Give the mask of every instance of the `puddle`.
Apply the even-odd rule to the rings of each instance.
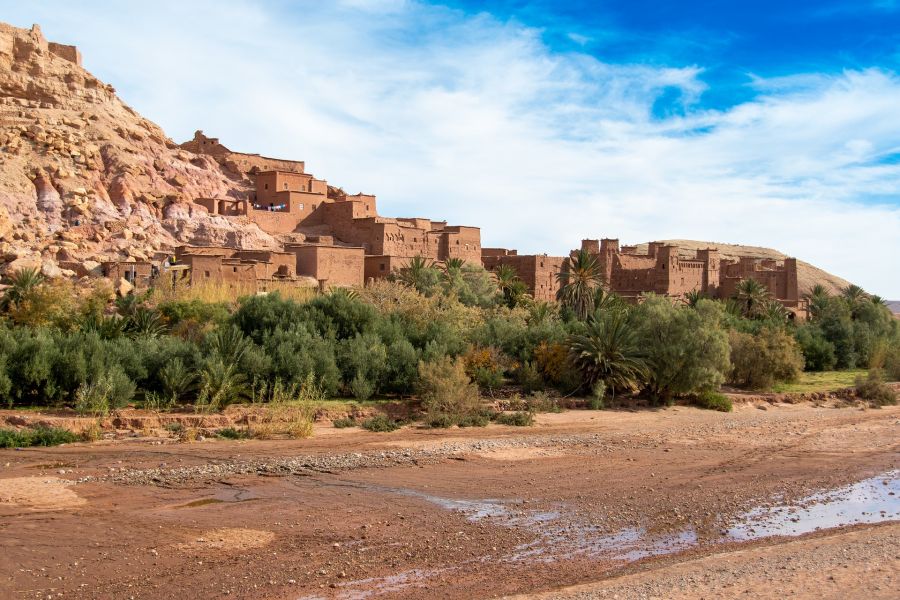
[[[900,471],[891,471],[848,486],[814,494],[788,505],[754,509],[741,517],[726,533],[732,540],[745,541],[774,536],[796,536],[819,530],[857,524],[874,523],[900,519]]]
[[[339,583],[339,597],[349,600],[358,600],[422,586],[435,574],[462,569],[473,563],[549,563],[580,557],[622,565],[650,557],[681,552],[699,546],[701,541],[693,526],[672,533],[654,534],[641,527],[610,531],[598,525],[584,522],[561,505],[551,510],[528,509],[520,499],[484,499],[478,500],[445,498],[416,490],[353,482],[329,482],[325,484],[416,498],[462,514],[469,521],[525,530],[535,535],[533,540],[518,546],[510,552],[482,556],[463,563],[436,570],[415,569],[387,576]],[[774,536],[799,535],[818,530],[862,523],[874,523],[900,519],[900,471],[893,471],[841,488],[816,493],[792,504],[751,510],[734,521],[714,543],[751,540]]]
[[[226,501],[216,498],[204,498],[189,502],[184,504],[178,505],[174,507],[179,509],[184,508],[192,508],[212,504],[225,503]]]

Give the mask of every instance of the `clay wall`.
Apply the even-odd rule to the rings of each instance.
[[[286,247],[295,257],[296,270],[299,275],[312,277],[328,288],[337,287],[355,287],[362,286],[364,282],[364,276],[365,256],[362,248],[324,245],[310,245],[290,245]]]
[[[563,270],[567,259],[563,257],[557,257],[542,255],[516,255],[497,256],[498,261],[495,267],[504,264],[511,266],[527,287],[529,292],[536,301],[555,302],[557,292],[560,286],[556,275]]]
[[[152,263],[147,261],[110,261],[101,263],[101,271],[104,276],[114,281],[121,279],[126,280],[137,288],[144,289],[150,286],[151,280],[154,273],[154,269]]]
[[[51,53],[77,65],[82,67],[82,57],[80,52],[75,45],[66,45],[53,42],[48,42],[48,48]]]
[[[366,255],[365,260],[364,277],[366,281],[387,277],[392,273],[408,266],[411,258],[405,257],[378,255]]]
[[[219,138],[211,138],[204,135],[202,131],[197,130],[193,139],[180,145],[182,149],[198,154],[204,154],[212,156],[233,171],[248,176],[260,171],[271,171],[275,170],[299,173],[304,173],[305,169],[304,162],[267,157],[256,154],[233,152],[219,142]]]

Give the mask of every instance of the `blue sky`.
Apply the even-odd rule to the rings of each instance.
[[[673,237],[776,247],[887,296],[900,298],[900,6],[892,0],[861,2],[612,2],[347,0],[329,2],[221,0],[135,2],[38,0],[27,2],[1,1],[0,19],[22,27],[38,21],[49,39],[79,45],[87,68],[116,87],[122,98],[181,142],[201,128],[235,149],[306,160],[309,171],[349,190],[377,193],[382,215],[427,216],[481,226],[484,245],[515,247],[522,252],[565,253],[584,237],[618,237],[625,243]]]

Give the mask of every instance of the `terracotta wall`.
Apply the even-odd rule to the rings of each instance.
[[[364,253],[362,248],[321,245],[293,245],[288,248],[295,255],[297,275],[313,277],[318,281],[324,281],[327,287],[341,287],[362,286],[364,282]]]

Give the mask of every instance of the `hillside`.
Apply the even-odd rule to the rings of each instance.
[[[38,27],[20,29],[0,23],[0,246],[0,273],[35,265],[51,276],[76,274],[59,268],[59,264],[123,259],[144,260],[181,244],[216,245],[257,249],[278,247],[279,241],[245,218],[213,216],[192,201],[199,197],[245,198],[253,188],[246,164],[193,152],[191,142],[180,146],[168,138],[160,127],[143,117],[118,98],[113,87],[100,81],[82,67],[76,48],[47,42]],[[801,291],[821,282],[834,289],[848,283],[802,261],[799,266]],[[782,253],[765,248],[715,244],[725,257],[752,256],[782,258]],[[712,245],[705,242],[674,240],[686,249]],[[344,193],[338,188],[329,188],[329,196]],[[97,269],[88,262],[82,272]],[[266,159],[274,164],[286,161]]]
[[[769,258],[782,261],[787,255],[770,248],[691,240],[672,239],[660,241],[678,246],[683,254],[691,257],[697,249],[718,248],[722,258],[736,260],[742,257]],[[822,284],[833,293],[847,286],[849,282],[801,260],[798,260],[798,287],[802,294],[817,284]],[[647,243],[637,245],[639,252],[647,252]]]
[[[251,223],[236,223],[222,217],[211,217],[191,201],[198,196],[242,196],[249,188],[247,183],[228,173],[212,158],[181,150],[157,125],[142,117],[116,97],[114,88],[100,81],[77,64],[53,52],[37,26],[28,31],[0,24],[0,168],[0,255],[10,268],[39,264],[47,275],[58,275],[58,260],[145,258],[179,243],[240,245],[260,248],[274,246],[275,240]]]

